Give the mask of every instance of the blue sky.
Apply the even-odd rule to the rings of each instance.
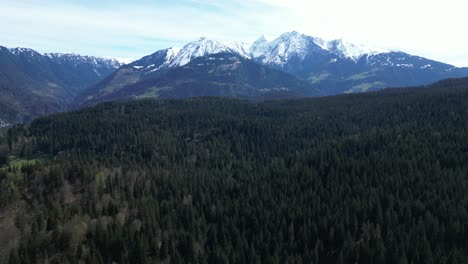
[[[134,0],[130,1],[114,0],[0,0],[0,45],[11,47],[28,47],[43,52],[71,52],[88,55],[128,58],[139,58],[162,48],[177,47],[203,36],[219,40],[253,41],[263,34],[271,38],[288,31],[296,30],[302,33],[327,39],[340,38],[374,47],[399,50],[461,66],[468,66],[468,38],[465,33],[468,18],[465,14],[468,7],[464,0],[425,1],[419,0],[325,0],[320,1],[290,0],[251,0],[247,1],[235,0],[171,0]]]

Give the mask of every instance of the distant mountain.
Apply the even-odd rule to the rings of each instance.
[[[458,68],[451,65],[408,54],[403,52],[375,49],[341,40],[328,41],[293,31],[285,33],[271,41],[262,36],[252,44],[240,42],[225,42],[202,38],[187,44],[180,49],[174,48],[163,49],[129,64],[123,64],[114,59],[110,59],[59,53],[42,54],[30,49],[20,48],[10,49],[0,46],[0,127],[12,123],[26,121],[38,116],[67,110],[73,107],[109,100],[120,100],[147,97],[174,98],[205,96],[218,96],[257,99],[313,96],[363,92],[381,89],[387,87],[398,87],[424,85],[448,78],[468,76],[468,68]]]
[[[0,119],[4,123],[8,123],[26,121],[37,116],[67,110],[68,105],[79,92],[103,79],[122,65],[116,60],[69,54],[41,54],[31,49],[21,48],[8,49],[0,46]]]
[[[387,50],[379,49],[372,49],[368,47],[351,43],[340,39],[336,40],[326,41],[320,38],[304,35],[294,31],[285,33],[271,41],[267,41],[263,35],[250,46],[251,57],[265,64],[272,65],[289,65],[292,63],[301,63],[312,57],[318,57],[323,56],[350,60],[355,62],[365,55],[370,55],[388,52]]]
[[[172,48],[161,50],[134,62],[123,66],[107,78],[88,90],[78,97],[77,101],[91,101],[97,98],[105,98],[119,90],[124,89],[128,95],[130,91],[128,87],[146,80],[153,82],[155,78],[163,78],[169,70],[184,66],[198,58],[219,53],[234,54],[246,60],[251,60],[268,67],[286,72],[306,81],[323,95],[362,92],[391,87],[413,86],[429,84],[441,79],[468,76],[468,68],[458,68],[451,65],[400,52],[381,49],[375,49],[341,40],[335,40],[327,41],[322,39],[301,34],[296,31],[285,33],[270,42],[263,36],[251,44],[235,42],[223,42],[203,38],[189,43],[180,49]],[[199,74],[198,78],[209,76],[205,74]],[[197,79],[196,83],[203,83],[203,79]],[[187,92],[191,95],[196,97],[196,93]]]
[[[222,42],[210,40],[206,38],[200,38],[199,40],[188,43],[181,49],[171,48],[160,50],[150,55],[144,57],[130,64],[124,65],[108,77],[103,80],[85,94],[89,95],[91,91],[98,91],[103,95],[123,88],[143,80],[149,79],[161,76],[169,70],[178,67],[183,66],[197,58],[218,53],[231,53],[246,58],[250,58],[247,44],[232,42]],[[77,100],[83,99],[83,95]]]
[[[103,81],[115,85],[110,89],[103,89],[98,85],[93,89],[89,89],[81,95],[82,105],[86,105],[104,101],[133,99],[150,97],[159,98],[181,98],[207,96],[230,97],[249,99],[268,99],[287,98],[320,95],[320,91],[314,88],[308,83],[282,71],[271,69],[235,53],[223,52],[200,57],[192,60],[187,64],[167,70],[163,75],[152,75],[151,67],[157,69],[166,64],[161,58],[173,58],[169,49],[165,52],[157,53],[150,57],[146,57],[132,65],[124,66],[106,80]],[[126,80],[140,80],[133,84],[123,81],[115,81],[119,78]],[[148,65],[152,66],[135,66],[144,63]],[[109,78],[113,82],[108,82]]]
[[[48,53],[44,55],[51,59],[56,70],[56,75],[60,77],[67,86],[80,90],[88,87],[103,79],[122,65],[120,62],[115,59],[104,58],[88,56],[83,56],[75,54]]]
[[[295,32],[288,32],[269,42],[263,36],[251,45],[250,50],[253,59],[267,66],[283,70],[306,80],[322,90],[326,94],[333,94],[368,91],[388,87],[422,85],[446,78],[468,76],[468,68],[457,68],[451,65],[400,52],[378,49],[374,49],[340,40],[327,41]]]
[[[222,42],[210,40],[202,36],[198,41],[191,42],[186,45],[175,54],[173,58],[169,62],[168,60],[167,66],[171,68],[184,65],[196,58],[201,57],[208,55],[220,53],[231,53],[236,54],[245,58],[250,58],[249,49],[249,45],[245,43],[231,42]]]

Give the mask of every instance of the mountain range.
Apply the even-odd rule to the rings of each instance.
[[[389,87],[398,87],[424,85],[448,78],[468,76],[468,68],[459,68],[451,65],[398,51],[375,49],[341,40],[328,41],[293,31],[283,34],[274,40],[268,40],[263,36],[252,43],[219,41],[206,38],[201,38],[185,45],[181,48],[170,48],[159,50],[129,64],[123,64],[114,59],[99,58],[72,54],[41,54],[30,49],[19,48],[13,49],[0,47],[0,127],[9,123],[27,121],[37,116],[58,112],[111,100],[126,100],[142,98],[178,98],[208,96],[219,96],[258,100],[320,96],[371,91]]]
[[[11,122],[24,122],[38,116],[67,110],[72,100],[83,90],[103,79],[122,65],[118,60],[70,54],[41,54],[31,49],[21,48],[10,49],[0,46],[0,126],[5,126]]]
[[[82,102],[86,105],[93,104],[101,101],[124,100],[153,97],[171,99],[210,96],[249,99],[267,99],[292,98],[321,95],[321,90],[311,87],[309,83],[283,71],[267,67],[239,55],[224,51],[192,59],[189,63],[181,66],[162,68],[166,65],[157,64],[158,66],[151,62],[153,66],[147,66],[140,68],[134,64],[126,65],[121,68],[94,88],[86,91],[77,97],[76,103]]]
[[[208,65],[192,63],[195,59],[221,53],[226,57],[230,55],[250,62],[254,62],[264,67],[279,70],[288,74],[283,76],[297,84],[299,80],[307,82],[308,88],[302,88],[283,82],[285,92],[278,97],[331,95],[343,93],[365,92],[390,87],[397,87],[423,85],[447,78],[468,76],[468,68],[462,68],[402,52],[379,49],[374,49],[340,40],[327,41],[293,31],[283,34],[270,42],[263,36],[251,44],[239,42],[224,42],[203,38],[189,43],[180,49],[174,48],[163,49],[120,68],[110,76],[84,92],[75,102],[78,105],[86,105],[109,100],[138,98],[142,95],[163,98],[177,98],[208,95],[218,96],[220,95],[237,97],[236,93],[225,93],[218,91],[198,93],[190,88],[215,84],[219,86],[220,82],[209,80],[214,64],[222,68],[226,61],[214,60]],[[224,80],[220,83],[230,87],[250,86],[246,75],[235,83],[231,80]],[[187,73],[192,70],[202,74]],[[132,92],[134,87],[138,87],[134,94]],[[185,93],[175,91],[182,91],[185,86]],[[187,74],[193,78],[187,79]],[[185,70],[172,70],[181,68]],[[172,88],[174,92],[168,93]]]
[[[455,77],[460,77],[468,75],[468,68],[458,68],[451,65],[412,55],[403,52],[380,49],[375,49],[360,45],[353,44],[343,40],[324,41],[323,39],[312,37],[295,32],[289,32],[272,41],[267,41],[263,36],[250,47],[251,58],[264,65],[283,70],[307,81],[321,90],[327,95],[356,92],[362,92],[389,87],[410,86],[428,84],[444,78]]]

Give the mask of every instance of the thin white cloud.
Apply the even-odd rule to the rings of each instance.
[[[28,4],[11,2],[0,9],[1,22],[10,26],[0,28],[0,35],[5,36],[0,44],[11,46],[31,46],[52,51],[57,48],[64,51],[88,49],[93,53],[111,49],[120,53],[115,56],[129,56],[123,53],[134,50],[142,56],[157,49],[175,45],[204,36],[230,40],[235,34],[240,35],[243,31],[239,28],[235,15],[226,16],[211,12],[203,12],[191,6],[179,6],[148,9],[143,6],[112,7],[105,10],[96,10],[76,5],[62,4],[32,7]],[[110,56],[107,53],[101,55]]]
[[[254,0],[244,1],[186,0],[174,1],[170,4],[156,1],[106,2],[99,7],[75,1],[71,3],[51,0],[37,1],[0,0],[0,36],[0,45],[31,47],[45,52],[58,51],[64,52],[69,51],[93,55],[127,57],[140,57],[169,46],[178,46],[202,36],[224,40],[241,40],[254,41],[259,35],[276,36],[286,31],[296,30],[306,34],[327,38],[342,38],[372,46],[400,50],[461,66],[468,66],[468,37],[464,32],[464,26],[468,24],[467,5],[463,0],[428,1],[414,0],[359,0],[355,1],[343,0],[312,1],[296,0]]]

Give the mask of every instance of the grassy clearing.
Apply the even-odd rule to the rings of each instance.
[[[351,76],[346,79],[348,80],[361,80],[371,77],[375,76],[370,72],[361,72],[363,73],[359,73]]]
[[[349,90],[344,93],[360,93],[365,92],[372,88],[383,88],[386,86],[385,83],[381,82],[375,82],[371,83],[364,83],[354,86]]]
[[[9,164],[11,167],[15,167],[19,169],[20,169],[24,166],[33,165],[44,162],[49,159],[50,159],[50,156],[41,154],[38,154],[27,157],[24,157],[10,156],[9,160]]]
[[[324,80],[328,79],[328,78],[331,74],[327,72],[324,72],[320,73],[321,74],[311,76],[308,78],[309,82],[313,83],[317,83]]]

